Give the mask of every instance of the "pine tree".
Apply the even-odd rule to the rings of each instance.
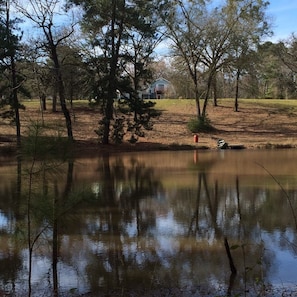
[[[156,34],[157,24],[155,17],[159,1],[154,1],[136,0],[132,1],[118,0],[98,0],[94,1],[88,0],[83,1],[79,0],[72,0],[71,2],[82,7],[84,11],[82,26],[84,32],[88,35],[89,45],[99,53],[97,59],[97,70],[98,80],[94,85],[98,89],[93,92],[98,102],[102,108],[103,118],[100,122],[100,126],[97,132],[102,138],[102,144],[108,144],[112,130],[115,131],[123,130],[118,126],[123,126],[123,118],[114,118],[114,101],[117,96],[118,89],[123,94],[129,94],[126,98],[124,104],[134,115],[134,121],[140,118],[136,115],[142,113],[139,107],[141,102],[138,97],[138,92],[145,83],[147,79],[148,71],[148,63],[153,51],[153,47],[161,37]],[[145,105],[148,109],[149,105],[142,104],[142,110]],[[124,111],[125,108],[121,108],[117,111]],[[124,132],[118,133],[122,137]]]
[[[4,117],[8,117],[12,119],[16,126],[17,146],[20,147],[21,143],[21,126],[19,112],[21,106],[18,99],[18,90],[21,86],[20,77],[17,72],[16,65],[20,44],[21,35],[17,35],[19,19],[10,19],[10,5],[9,1],[2,1],[0,4],[0,66],[2,78],[2,82],[0,88],[0,99],[1,105],[10,105],[10,111],[5,111],[0,114]]]

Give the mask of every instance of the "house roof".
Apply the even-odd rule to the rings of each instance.
[[[158,82],[163,82],[167,84],[170,84],[170,82],[166,79],[162,77],[161,77],[157,79],[151,84],[160,83]]]
[[[171,84],[170,81],[169,81],[162,77],[161,77],[157,79],[151,83],[150,88],[154,88],[156,85],[161,84],[165,85],[169,85]]]

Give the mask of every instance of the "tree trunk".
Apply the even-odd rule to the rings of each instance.
[[[17,140],[17,147],[20,148],[21,144],[21,127],[19,111],[19,102],[18,100],[17,85],[16,70],[14,58],[12,55],[11,59],[12,83],[13,91],[12,89],[13,95],[13,105],[15,117],[16,132]]]
[[[115,81],[116,77],[116,63],[114,62],[115,58],[116,57],[112,57],[111,62],[110,76],[109,83],[108,92],[108,96],[104,112],[104,123],[103,134],[102,143],[105,144],[109,144],[110,125],[113,117],[113,105],[114,95],[116,87]]]
[[[213,104],[216,108],[218,106],[217,99],[217,79],[216,75],[217,76],[215,72],[212,83],[213,91]]]
[[[123,24],[122,20],[116,21],[117,5],[117,1],[113,0],[111,4],[112,4],[112,10],[111,31],[110,29],[111,35],[111,58],[109,76],[109,82],[107,100],[105,108],[104,121],[103,135],[102,142],[104,144],[109,144],[109,140],[110,126],[113,115],[113,102],[115,97],[116,87],[116,74],[118,59],[120,43],[121,43],[121,36],[123,29]],[[116,29],[116,23],[119,24]]]
[[[15,50],[14,45],[11,38],[11,29],[10,14],[10,10],[9,3],[7,0],[6,5],[6,37],[8,41],[9,50],[10,54],[11,70],[12,95],[12,102],[10,103],[13,109],[15,118],[16,131],[17,143],[17,147],[20,148],[21,144],[21,128],[19,112],[19,106],[18,95],[17,88],[18,90],[17,79],[16,69],[15,56]]]
[[[201,116],[204,117],[206,116],[206,110],[208,102],[210,91],[212,83],[213,74],[211,73],[210,72],[208,79],[207,85],[207,89],[204,102],[203,108]]]
[[[46,95],[43,93],[41,96],[41,107],[43,111],[45,111],[47,107],[46,104]]]
[[[235,98],[235,102],[234,109],[237,113],[238,109],[238,104],[239,88],[239,83],[240,75],[240,71],[238,68],[236,78],[236,85]]]
[[[57,50],[56,46],[53,43],[51,48],[52,52],[52,57],[55,67],[55,76],[60,100],[61,108],[65,118],[68,138],[71,141],[73,141],[73,137],[72,126],[71,117],[68,109],[66,105],[64,85],[61,72],[60,64],[58,59]]]
[[[57,112],[57,93],[55,89],[54,92],[52,100],[52,112]]]
[[[197,81],[196,79],[195,88],[195,100],[196,104],[197,116],[198,120],[201,115],[201,111],[200,104],[199,96],[198,87]]]
[[[109,140],[110,126],[111,121],[113,112],[113,103],[112,99],[109,98],[107,101],[105,111],[104,126],[103,130],[103,134],[102,143],[105,144],[109,144]]]

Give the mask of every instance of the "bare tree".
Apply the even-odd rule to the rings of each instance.
[[[232,34],[230,39],[231,67],[234,70],[236,79],[235,94],[235,99],[234,110],[238,111],[239,84],[241,75],[247,70],[251,69],[251,64],[258,61],[255,53],[260,43],[263,36],[267,36],[271,35],[269,19],[264,12],[269,3],[264,0],[243,0],[238,3],[239,1],[229,0],[227,6],[222,10],[227,20],[235,20]]]
[[[200,1],[196,1],[192,2],[192,5],[187,6],[181,1],[176,1],[178,2],[177,6],[172,5],[162,17],[167,29],[167,34],[173,43],[172,54],[177,57],[179,57],[179,61],[183,61],[183,63],[188,70],[190,77],[193,82],[197,113],[198,119],[201,115],[201,110],[199,96],[199,88],[198,84],[201,73],[201,58],[202,52],[201,50],[203,46],[201,41],[203,41],[200,37],[203,33],[203,22],[206,21],[204,17],[206,12],[204,4]],[[201,26],[197,26],[199,20]]]
[[[168,37],[173,41],[173,55],[181,57],[186,65],[195,86],[195,96],[197,107],[198,120],[204,120],[206,116],[206,110],[212,87],[216,91],[216,77],[219,70],[235,61],[237,57],[234,53],[242,46],[241,55],[241,60],[244,53],[244,46],[252,47],[258,42],[269,26],[265,19],[265,9],[267,6],[267,2],[262,0],[226,0],[222,5],[215,7],[208,2],[199,0],[188,1],[182,0],[172,1],[172,8],[163,16],[168,32]],[[200,108],[199,98],[202,94],[199,95],[198,80],[202,75],[205,79],[206,87],[203,95],[204,99],[203,108]],[[240,38],[242,44],[238,43]]]
[[[274,52],[279,58],[285,66],[289,69],[291,78],[291,82],[293,83],[294,88],[294,92],[296,92],[297,90],[296,78],[297,68],[297,38],[296,34],[292,34],[288,39],[282,42],[280,42],[275,46],[274,51]]]
[[[55,84],[58,91],[61,108],[65,118],[67,131],[68,139],[72,141],[73,137],[72,125],[70,113],[66,104],[64,83],[63,80],[60,62],[57,49],[74,31],[74,23],[67,29],[60,27],[60,31],[57,31],[55,24],[58,16],[63,17],[60,13],[61,9],[59,6],[61,2],[60,0],[28,0],[25,5],[23,1],[19,1],[16,6],[20,12],[37,26],[37,28],[41,29],[43,33],[44,39],[41,43],[42,47],[46,50],[53,63],[53,71],[55,80]]]

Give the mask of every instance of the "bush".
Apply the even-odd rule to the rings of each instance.
[[[125,118],[123,117],[119,117],[120,118],[116,118],[114,121],[112,129],[112,138],[113,142],[117,144],[121,144],[123,142],[124,134],[125,136],[124,127]]]
[[[201,116],[197,118],[193,118],[189,121],[187,125],[189,130],[193,133],[204,132],[208,132],[213,131],[215,130],[211,123],[210,119],[205,115],[206,116]]]

